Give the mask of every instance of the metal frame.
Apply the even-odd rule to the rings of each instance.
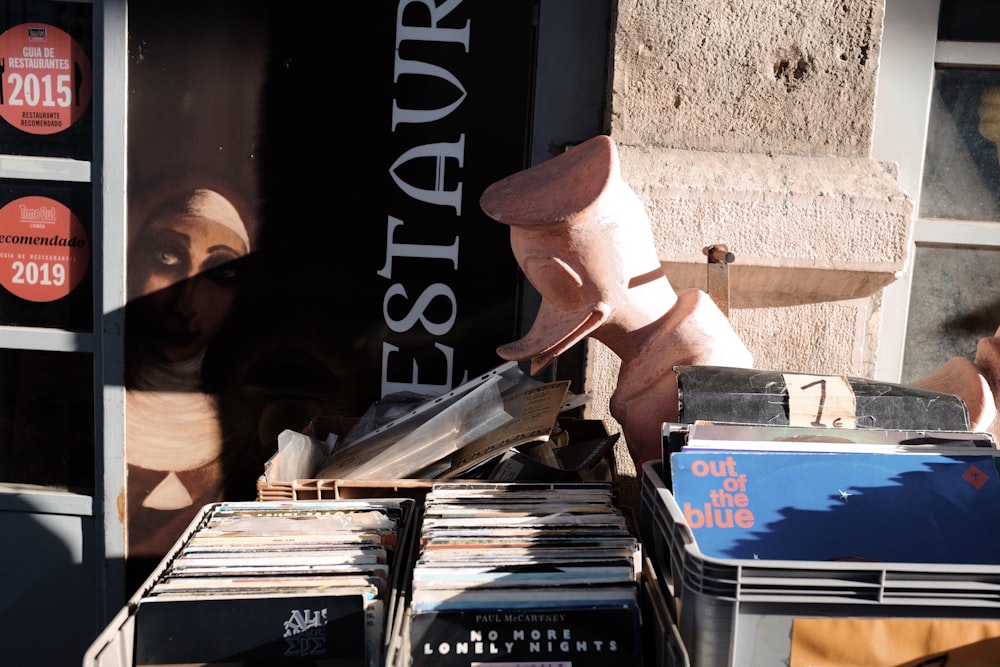
[[[0,155],[0,177],[27,180],[54,180],[92,184],[93,192],[93,245],[95,249],[93,333],[83,333],[52,329],[0,326],[0,347],[10,349],[89,353],[93,356],[94,396],[95,489],[93,497],[59,490],[0,484],[0,511],[81,517],[83,525],[91,520],[93,540],[85,539],[85,561],[94,563],[97,584],[96,617],[99,623],[107,620],[124,604],[124,525],[119,516],[118,500],[124,488],[123,308],[125,303],[125,280],[126,187],[125,176],[127,73],[127,23],[126,0],[81,0],[93,5],[94,125],[93,129],[94,161]]]

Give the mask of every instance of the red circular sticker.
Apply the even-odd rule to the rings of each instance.
[[[45,197],[29,196],[15,200],[0,208],[0,284],[15,295],[29,301],[48,302],[64,297],[77,287],[86,273],[89,263],[89,242],[82,224],[68,208],[59,202]]]
[[[41,23],[28,23],[13,27],[0,34],[0,114],[11,125],[25,132],[42,135],[57,133],[69,127],[79,119],[86,110],[91,100],[93,80],[90,62],[83,50],[67,33],[56,27]]]

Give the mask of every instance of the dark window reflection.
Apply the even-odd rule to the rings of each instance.
[[[89,103],[79,118],[70,126],[53,134],[36,134],[14,126],[0,118],[0,153],[23,156],[68,158],[86,161],[93,160],[93,104]],[[74,40],[84,52],[92,70],[94,66],[92,12],[92,4],[84,2],[0,2],[0,33],[26,23],[40,23],[54,26]]]
[[[994,0],[942,0],[940,9],[938,39],[950,41],[1000,41],[1000,4]]]
[[[90,354],[40,351],[0,350],[0,373],[5,380],[0,385],[0,483],[41,485],[92,495],[94,487],[94,425],[93,362]]]

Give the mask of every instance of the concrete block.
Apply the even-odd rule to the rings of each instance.
[[[912,199],[899,187],[892,169],[872,159],[856,157],[775,155],[680,150],[618,143],[623,176],[645,205],[651,220],[657,252],[674,287],[706,289],[707,261],[703,248],[716,244],[725,244],[737,259],[729,266],[732,307],[782,306],[868,297],[895,280],[905,266],[913,213]]]
[[[731,152],[867,156],[870,151],[884,4],[882,0],[783,0],[774,3],[757,0],[623,0],[619,2],[614,46],[612,132],[621,143],[655,145],[681,149]]]

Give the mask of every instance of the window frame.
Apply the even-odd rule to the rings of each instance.
[[[984,247],[993,247],[1000,246],[1000,224],[996,221],[971,221],[920,217],[919,212],[914,221],[914,243],[919,244],[942,244]],[[985,68],[1000,68],[1000,42],[983,43],[978,42],[935,41],[934,66]]]
[[[57,181],[90,184],[92,192],[93,304],[92,328],[89,333],[50,328],[0,326],[0,349],[79,352],[92,354],[94,391],[94,438],[95,475],[93,496],[51,488],[0,483],[0,511],[80,517],[85,532],[95,536],[87,555],[95,565],[98,584],[97,618],[107,618],[119,608],[125,596],[124,573],[124,525],[119,516],[118,500],[124,489],[124,468],[123,309],[125,304],[126,154],[127,48],[127,0],[68,0],[92,5],[93,129],[93,161],[0,154],[0,178],[34,181]]]
[[[896,164],[900,187],[913,199],[914,214],[906,265],[895,282],[887,287],[883,295],[880,340],[875,368],[875,379],[897,383],[902,375],[914,255],[917,245],[944,245],[987,248],[1000,247],[1000,223],[926,218],[919,217],[921,185],[935,71],[938,66],[1000,67],[1000,43],[938,41],[938,25],[941,0],[886,0],[872,147],[872,158]]]

